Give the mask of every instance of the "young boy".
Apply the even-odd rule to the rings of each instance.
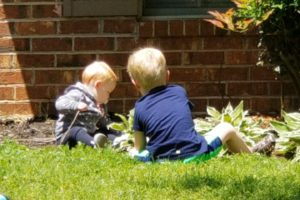
[[[72,85],[65,89],[64,94],[57,99],[55,105],[59,115],[56,125],[55,131],[56,135],[56,140],[58,144],[67,144],[71,147],[75,146],[79,142],[92,147],[103,147],[107,141],[107,136],[101,133],[96,133],[99,128],[105,129],[107,123],[103,106],[108,102],[110,94],[116,86],[117,76],[109,66],[104,62],[95,61],[85,68],[82,74],[82,82],[77,82],[76,84]]]
[[[135,105],[134,123],[133,128],[135,131],[135,149],[140,153],[134,156],[142,161],[159,160],[175,160],[180,159],[187,163],[193,161],[199,162],[204,161],[216,156],[220,152],[222,145],[226,145],[231,152],[236,153],[251,153],[252,151],[239,136],[233,126],[227,123],[222,123],[218,125],[209,133],[204,137],[195,131],[192,116],[192,103],[188,100],[186,92],[183,87],[176,85],[171,85],[167,84],[170,73],[166,66],[166,61],[164,56],[160,50],[153,48],[145,48],[135,52],[129,57],[127,69],[133,84],[142,95]]]

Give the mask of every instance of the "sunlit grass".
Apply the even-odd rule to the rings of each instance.
[[[183,164],[179,162],[170,162],[158,164],[145,164],[132,160],[125,154],[117,152],[112,149],[97,150],[80,146],[71,150],[65,147],[48,147],[36,149],[30,149],[12,142],[7,141],[0,146],[0,193],[5,194],[13,200],[44,199],[115,199],[158,199],[162,200],[169,199],[207,199],[211,200],[222,199],[300,199],[300,165],[283,159],[272,158],[256,155],[240,155],[217,158],[200,165],[192,164]]]

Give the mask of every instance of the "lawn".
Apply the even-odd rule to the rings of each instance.
[[[80,146],[71,150],[65,147],[46,147],[31,149],[11,141],[5,141],[0,147],[0,193],[5,194],[13,200],[45,199],[49,200],[54,199],[92,199],[186,199],[207,199],[211,200],[222,199],[300,199],[300,163],[293,163],[284,159],[266,157],[259,155],[241,155],[227,156],[214,159],[202,164],[185,164],[178,162],[172,162],[149,164],[141,163],[133,160],[126,155],[109,148],[102,150]]]

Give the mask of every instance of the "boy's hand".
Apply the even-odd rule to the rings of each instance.
[[[88,109],[88,105],[82,102],[80,102],[77,107],[78,110],[81,111],[87,111]]]

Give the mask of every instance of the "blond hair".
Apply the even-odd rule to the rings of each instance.
[[[163,54],[160,50],[153,48],[144,48],[134,52],[129,58],[127,66],[127,70],[130,76],[134,81],[138,82],[140,86],[143,90],[148,91],[155,87],[166,84],[166,72],[167,74],[166,60]]]
[[[109,65],[104,62],[100,61],[94,61],[94,62],[87,66],[85,68],[82,74],[82,82],[87,85],[88,85],[100,80],[102,82],[113,81],[117,81],[117,79],[118,79],[116,75],[113,71],[109,66]]]

